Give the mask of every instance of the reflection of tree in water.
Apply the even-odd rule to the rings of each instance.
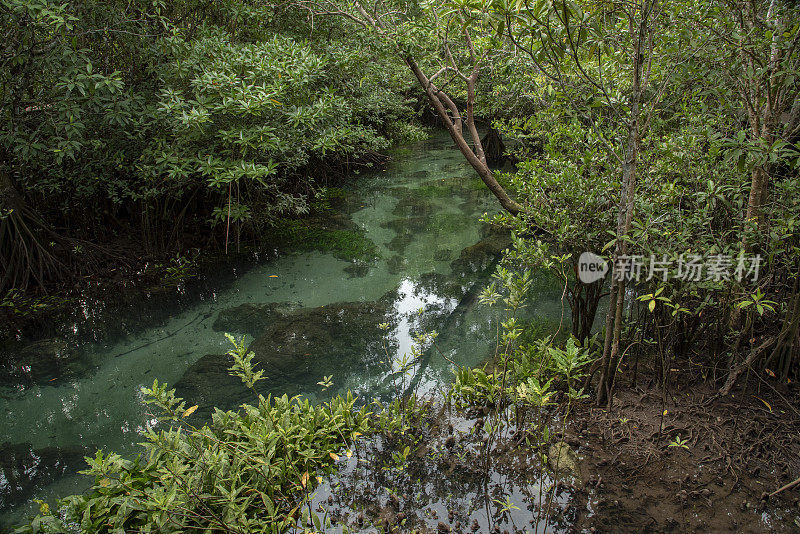
[[[451,529],[455,532],[493,532],[496,527],[511,532],[533,532],[535,518],[542,517],[547,509],[546,490],[554,481],[545,473],[542,493],[538,485],[540,470],[536,456],[519,441],[513,429],[495,446],[486,451],[484,430],[476,431],[471,422],[431,406],[436,412],[412,419],[412,429],[403,435],[391,431],[366,442],[318,494],[313,504],[356,531],[368,530],[371,525],[380,525],[387,530],[409,531],[413,529]],[[577,507],[569,503],[574,490],[567,484],[558,484],[554,503],[551,508],[547,531],[566,531],[576,519]],[[401,459],[407,446],[408,452],[406,460]],[[542,518],[538,530],[543,531],[544,522]],[[460,430],[453,430],[453,422]]]

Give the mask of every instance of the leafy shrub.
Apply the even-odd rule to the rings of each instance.
[[[447,395],[447,401],[455,401],[456,407],[461,408],[479,405],[494,406],[501,396],[501,385],[499,377],[492,373],[487,374],[484,369],[476,368],[460,367],[455,370],[455,380]]]
[[[256,405],[243,405],[238,412],[216,410],[209,424],[196,428],[185,421],[198,407],[189,407],[166,386],[155,381],[152,388],[142,388],[149,402],[160,408],[164,414],[160,420],[171,422],[169,429],[157,431],[151,428],[146,433],[145,453],[131,461],[117,454],[98,451],[94,458],[86,458],[90,468],[82,473],[95,477],[91,491],[85,495],[74,495],[60,500],[57,516],[44,504],[39,516],[16,531],[21,533],[64,532],[179,532],[196,530],[234,532],[282,532],[297,522],[303,504],[321,475],[332,469],[340,451],[370,429],[370,413],[366,407],[356,409],[352,393],[318,406],[297,397],[259,397]],[[235,341],[235,348],[229,352],[234,361],[231,371],[250,387],[263,377],[252,369],[252,353],[246,354],[243,345]]]

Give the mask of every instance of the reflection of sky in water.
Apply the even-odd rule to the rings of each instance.
[[[399,297],[394,306],[399,323],[392,333],[398,344],[394,368],[394,372],[399,370],[398,359],[405,354],[411,357],[413,348],[416,343],[415,336],[425,333],[431,333],[417,331],[416,327],[420,309],[424,315],[426,307],[432,304],[436,304],[440,306],[447,306],[449,310],[453,309],[457,303],[455,299],[448,299],[427,291],[412,280],[404,279],[400,284],[398,291]]]

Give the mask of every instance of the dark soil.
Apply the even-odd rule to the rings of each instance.
[[[587,507],[594,511],[579,518],[575,528],[609,532],[800,532],[800,486],[768,499],[761,498],[800,477],[800,393],[795,385],[777,385],[775,380],[765,376],[759,379],[751,378],[747,391],[742,387],[729,397],[715,397],[717,391],[702,383],[679,384],[665,402],[659,387],[649,389],[629,388],[617,392],[611,410],[586,405],[578,411],[567,440],[580,445],[579,452],[584,461],[582,468],[587,474]],[[678,437],[686,446],[675,445]]]

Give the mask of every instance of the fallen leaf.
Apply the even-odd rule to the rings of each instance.
[[[759,400],[768,408],[771,413],[772,411],[772,409],[769,403],[768,403],[763,399],[759,397],[754,395],[755,398]]]

